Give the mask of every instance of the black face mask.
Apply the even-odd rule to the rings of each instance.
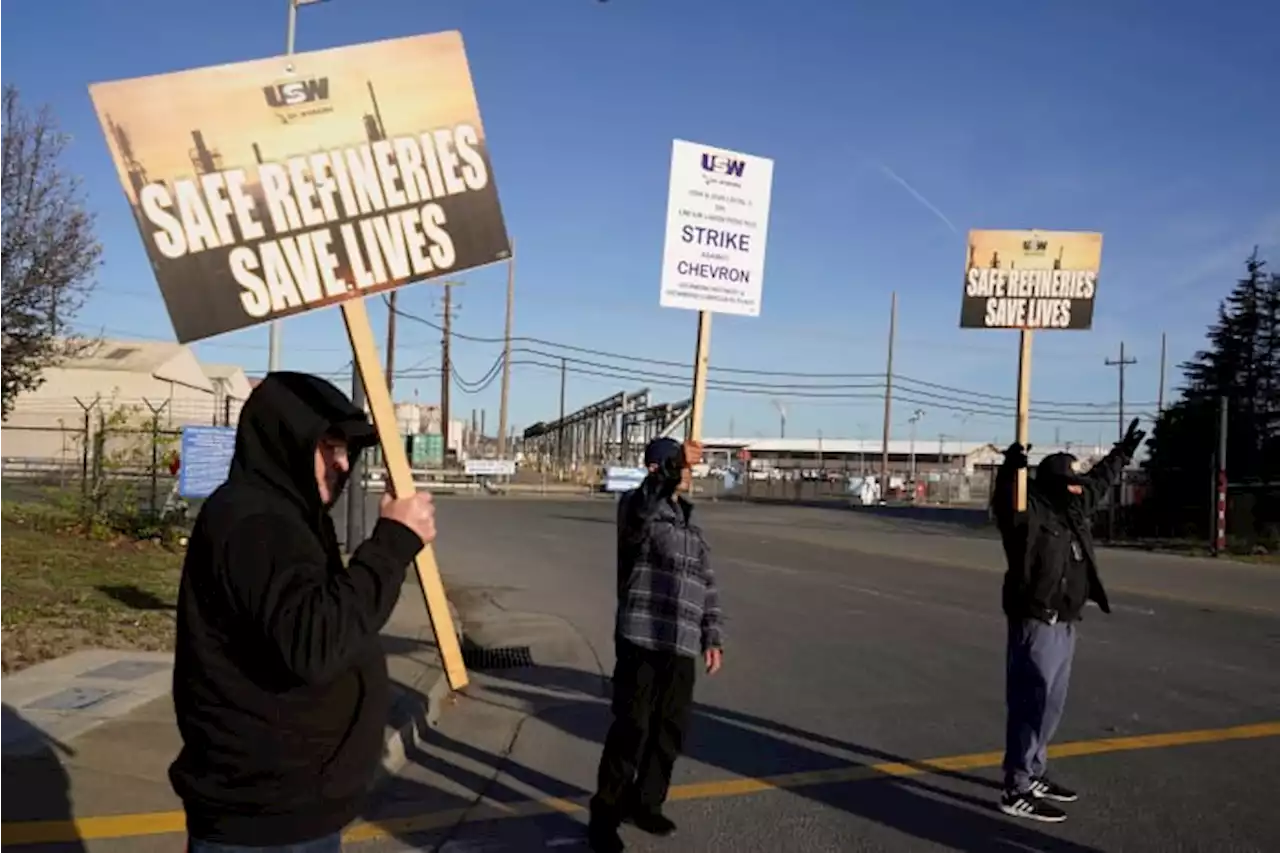
[[[1037,476],[1035,481],[1037,492],[1055,511],[1078,523],[1084,521],[1084,503],[1080,496],[1072,493],[1068,490],[1074,481],[1065,477],[1055,476]]]

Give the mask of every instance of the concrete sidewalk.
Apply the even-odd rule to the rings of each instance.
[[[139,836],[168,836],[157,849],[177,849],[171,834],[183,831],[181,805],[168,785],[167,768],[181,747],[169,694],[173,658],[168,654],[90,650],[23,670],[3,678],[3,839],[5,848],[24,843],[72,843],[74,850],[150,850]],[[393,686],[393,706],[386,733],[382,770],[387,776],[400,770],[416,726],[433,726],[449,694],[431,632],[423,597],[414,579],[408,581],[382,636]]]

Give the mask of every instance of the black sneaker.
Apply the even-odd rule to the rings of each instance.
[[[588,848],[595,853],[623,853],[625,846],[618,832],[616,827],[602,822],[591,822],[588,827]]]
[[[675,823],[659,811],[653,811],[638,809],[628,815],[627,821],[646,833],[659,837],[666,837],[674,834],[677,827]]]
[[[1032,780],[1030,792],[1038,798],[1060,802],[1068,803],[1078,801],[1078,794],[1072,790],[1056,784],[1044,777]]]
[[[1020,793],[1012,792],[1007,792],[1002,795],[999,806],[1000,810],[1008,815],[1020,818],[1044,822],[1056,823],[1065,821],[1067,816],[1063,810],[1039,798],[1029,791]]]

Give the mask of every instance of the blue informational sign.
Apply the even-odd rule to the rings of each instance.
[[[230,427],[185,426],[182,431],[180,456],[179,495],[186,499],[208,497],[226,480],[234,453],[236,428]]]
[[[609,492],[622,492],[631,490],[639,487],[648,473],[647,468],[606,467],[605,474],[604,491]]]

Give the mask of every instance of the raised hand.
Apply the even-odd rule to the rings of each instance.
[[[1128,457],[1132,458],[1140,447],[1146,435],[1145,432],[1139,429],[1140,421],[1138,418],[1134,418],[1129,425],[1125,434],[1119,444]]]
[[[1004,452],[1005,462],[1017,469],[1027,468],[1029,464],[1028,454],[1031,449],[1032,445],[1028,444],[1025,448],[1020,443],[1014,442]]]

